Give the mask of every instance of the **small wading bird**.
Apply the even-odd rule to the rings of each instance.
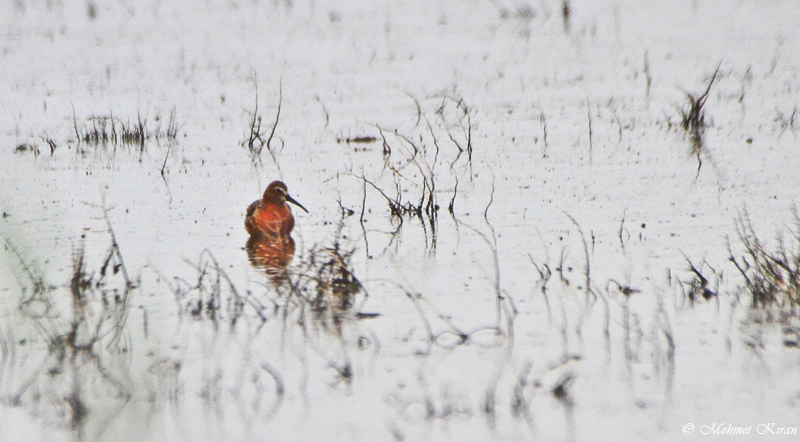
[[[263,268],[276,276],[288,266],[295,252],[295,244],[290,234],[294,226],[294,219],[290,208],[286,202],[294,204],[308,212],[303,206],[288,194],[286,185],[280,181],[274,181],[268,186],[261,199],[252,203],[247,210],[245,222],[245,227],[250,236],[246,246],[251,263],[256,267]]]
[[[295,223],[291,210],[287,203],[291,203],[308,212],[303,206],[289,195],[285,184],[280,181],[273,181],[266,189],[261,199],[252,203],[247,209],[245,223],[246,230],[253,238],[262,239],[288,239]]]

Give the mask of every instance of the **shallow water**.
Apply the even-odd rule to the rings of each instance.
[[[6,245],[1,270],[0,440],[18,440],[676,440],[690,422],[696,439],[713,424],[753,428],[796,428],[800,396],[796,317],[774,323],[752,310],[743,279],[728,257],[742,254],[735,221],[746,207],[756,232],[767,242],[793,222],[791,206],[798,199],[796,97],[798,64],[797,7],[790,1],[763,6],[757,2],[572,2],[567,32],[558,2],[385,3],[209,2],[193,11],[169,1],[146,5],[94,2],[93,18],[86,4],[23,2],[3,6],[0,157],[3,163],[0,232]],[[284,274],[252,266],[245,245],[244,210],[276,178],[311,212],[296,211],[295,254]],[[698,164],[677,112],[688,92],[701,93],[719,64],[720,69],[706,104],[709,122]],[[150,137],[144,144],[78,140],[112,117],[117,131],[141,121]],[[267,140],[281,106],[271,145],[255,156],[246,146],[254,112],[261,117],[261,137]],[[690,300],[691,263],[702,272],[715,296]],[[421,207],[394,216],[386,198]],[[172,111],[178,131],[174,139],[167,135]],[[788,440],[792,435],[765,434],[766,440]]]

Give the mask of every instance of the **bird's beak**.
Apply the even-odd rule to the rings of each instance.
[[[289,195],[287,193],[286,198],[287,202],[289,202],[299,207],[308,213],[309,213],[307,209],[301,204]]]

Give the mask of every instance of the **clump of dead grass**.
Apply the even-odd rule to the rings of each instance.
[[[778,312],[779,319],[794,316],[800,309],[800,217],[795,206],[792,210],[794,217],[794,227],[778,232],[774,247],[767,246],[756,234],[747,211],[742,212],[736,221],[738,237],[744,249],[742,254],[737,257],[731,252],[729,259],[735,266],[744,279],[746,289],[751,297],[751,306],[755,309],[770,310]]]
[[[24,142],[17,145],[15,149],[15,154],[25,154],[29,152],[33,154],[37,158],[41,154],[41,150],[37,141],[32,141],[28,142]],[[50,155],[52,156],[57,148],[57,144],[53,139],[48,136],[41,136],[40,139],[46,143],[50,151]]]
[[[399,232],[405,220],[416,218],[421,222],[429,249],[436,249],[436,237],[440,205],[438,199],[443,185],[452,186],[452,196],[447,206],[448,213],[455,215],[455,203],[459,182],[459,165],[471,179],[474,124],[472,120],[473,112],[463,99],[447,95],[433,97],[420,101],[410,96],[417,110],[416,121],[410,130],[390,129],[374,125],[380,136],[374,139],[381,142],[383,158],[383,170],[380,177],[368,177],[363,173],[359,175],[348,173],[362,181],[364,190],[361,221],[363,228],[367,186],[376,191],[388,206],[391,219],[396,227],[393,237]]]
[[[76,140],[80,143],[91,145],[133,145],[143,149],[147,141],[154,140],[165,140],[172,141],[176,140],[181,126],[177,123],[176,108],[172,108],[165,122],[161,115],[157,115],[151,122],[148,117],[138,114],[134,120],[123,120],[111,114],[104,116],[92,115],[81,124],[78,123],[77,118],[73,116],[73,124]]]
[[[683,130],[688,136],[690,141],[692,152],[696,157],[698,162],[698,175],[702,165],[701,152],[704,146],[704,135],[709,123],[708,124],[705,106],[712,86],[717,78],[720,69],[720,65],[718,65],[707,85],[703,93],[699,94],[684,91],[687,99],[688,103],[678,109],[680,120],[680,125]]]
[[[714,299],[718,300],[720,274],[704,260],[699,265],[695,265],[685,254],[684,257],[688,264],[688,269],[692,275],[692,279],[682,282],[686,289],[685,293],[692,306],[701,299],[707,301]]]
[[[168,278],[155,269],[152,269],[163,283],[168,285],[175,298],[179,318],[188,313],[191,318],[197,320],[209,319],[216,327],[225,322],[231,327],[235,327],[246,311],[246,307],[251,307],[253,312],[259,317],[262,322],[266,322],[269,308],[249,293],[240,293],[223,267],[209,249],[204,249],[196,261],[184,260],[196,272],[194,278],[173,277]]]
[[[365,292],[361,283],[354,273],[351,262],[355,248],[345,249],[338,241],[329,247],[318,247],[311,250],[299,268],[293,272],[293,287],[303,289],[299,293],[306,299],[311,310],[317,318],[337,326],[346,318],[357,313],[354,309],[357,295]]]
[[[275,153],[276,149],[273,145],[273,140],[280,141],[282,150],[284,144],[283,140],[275,136],[276,130],[280,121],[282,101],[282,75],[279,83],[278,94],[278,102],[274,121],[269,130],[269,134],[262,133],[262,117],[259,112],[258,93],[258,86],[257,77],[254,76],[255,98],[255,106],[248,124],[249,129],[247,139],[240,144],[249,151],[253,160],[259,160],[264,148],[269,152],[273,160],[278,167],[277,159]]]
[[[277,286],[278,293],[291,303],[313,313],[313,318],[325,328],[337,330],[345,320],[354,318],[374,317],[374,314],[365,314],[358,311],[357,304],[360,295],[366,300],[367,292],[355,272],[352,262],[352,258],[356,250],[354,246],[345,243],[341,231],[342,223],[333,241],[329,244],[312,247],[305,253],[297,266],[287,269],[285,277]],[[300,322],[305,324],[307,318],[303,315]]]

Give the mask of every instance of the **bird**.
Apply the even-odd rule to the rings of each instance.
[[[288,194],[287,185],[280,181],[273,181],[266,189],[261,199],[253,202],[247,209],[245,223],[245,227],[251,238],[262,239],[286,240],[291,239],[290,234],[294,227],[295,221],[290,208],[287,202],[296,205],[308,213],[307,209]]]

